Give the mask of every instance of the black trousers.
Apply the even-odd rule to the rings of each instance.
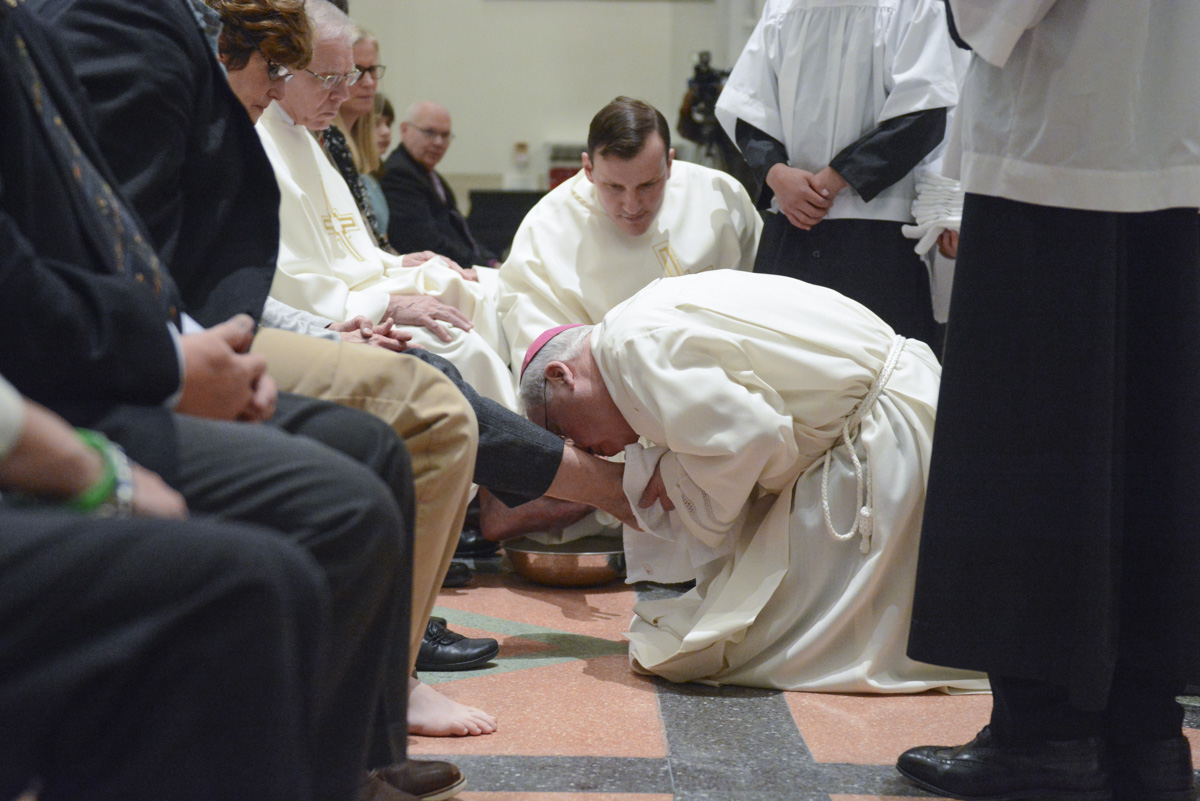
[[[273,528],[306,549],[324,570],[331,595],[331,626],[315,720],[322,748],[316,764],[333,788],[357,781],[369,742],[373,763],[404,760],[406,747],[407,649],[411,597],[412,499],[411,466],[403,444],[385,423],[363,412],[286,393],[281,394],[274,419],[267,425],[221,423],[179,416],[177,420],[180,460],[179,488],[193,510]],[[319,792],[318,798],[337,797],[334,790]]]
[[[479,436],[474,481],[510,506],[515,506],[542,496],[553,481],[561,463],[564,445],[560,438],[488,398],[481,396],[462,376],[456,367],[446,359],[421,349],[415,349],[403,353],[420,359],[441,371],[458,387],[475,412],[479,427]]]
[[[99,520],[53,512],[17,512],[0,508],[0,798],[13,799],[36,778],[41,801],[206,801],[247,798],[292,801],[312,798],[311,767],[323,759],[319,742],[309,736],[320,647],[327,625],[327,596],[323,573],[303,550],[265,530],[213,521]]]
[[[994,722],[1007,736],[1040,739],[1103,733],[1113,738],[1146,739],[1178,734],[1181,714],[1173,698],[1200,669],[1200,604],[1193,587],[1200,570],[1200,493],[1195,492],[1200,460],[1200,220],[1195,208],[1124,214],[1045,207],[968,194],[955,281],[917,576],[909,655],[922,661],[986,670],[996,686]]]
[[[890,325],[898,334],[926,342],[939,356],[941,351],[941,331],[933,315],[931,290],[926,264],[914,251],[914,242],[904,237],[898,222],[850,219],[824,220],[808,232],[793,226],[783,214],[768,214],[757,252],[754,272],[784,275],[832,289],[864,305]]]

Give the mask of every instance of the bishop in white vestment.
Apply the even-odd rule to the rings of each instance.
[[[450,360],[481,394],[515,410],[514,385],[504,359],[507,349],[500,331],[495,306],[495,288],[464,280],[439,257],[412,268],[403,266],[400,258],[378,248],[345,182],[305,127],[294,123],[277,102],[268,107],[255,126],[274,168],[282,196],[280,209],[281,243],[271,296],[289,306],[339,322],[361,315],[382,323],[391,295],[425,295],[457,308],[475,326],[470,332],[448,326],[452,339],[447,344],[423,327],[406,326],[415,343]],[[495,277],[483,274],[484,281]]]
[[[500,270],[500,314],[511,351],[510,364],[517,367],[530,343],[543,331],[560,323],[598,323],[608,311],[656,279],[724,268],[750,270],[753,266],[763,222],[747,192],[728,174],[695,164],[673,160],[661,209],[646,233],[632,237],[611,221],[598,200],[595,186],[582,171],[553,190],[528,213],[518,230],[509,256]]]
[[[677,681],[700,681],[794,690],[854,692],[915,692],[933,688],[987,689],[981,674],[914,662],[905,653],[940,374],[939,364],[926,344],[898,336],[869,309],[831,290],[785,277],[720,271],[655,282],[604,317],[570,352],[568,335],[560,334],[530,360],[520,387],[530,418],[603,455],[626,454],[625,490],[645,530],[624,529],[629,579],[671,583],[695,579],[696,587],[680,597],[638,603],[628,637],[633,668]],[[669,502],[639,509],[645,488],[657,488]]]

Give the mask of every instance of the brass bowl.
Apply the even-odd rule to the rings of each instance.
[[[626,564],[620,537],[593,535],[566,543],[547,545],[523,537],[508,541],[503,545],[510,565],[517,573],[536,583],[558,587],[585,587],[602,585],[625,576]]]

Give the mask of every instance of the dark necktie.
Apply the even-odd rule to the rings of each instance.
[[[101,255],[114,271],[146,286],[159,301],[165,313],[178,323],[178,291],[171,278],[164,273],[160,260],[142,233],[140,223],[80,148],[76,139],[66,125],[46,87],[22,37],[14,33],[14,45],[22,85],[35,109],[70,191],[82,224],[92,232]]]

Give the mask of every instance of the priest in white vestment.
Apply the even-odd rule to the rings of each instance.
[[[680,597],[638,603],[629,636],[633,668],[677,681],[701,681],[795,690],[855,692],[915,692],[932,688],[987,689],[983,675],[914,662],[906,654],[918,541],[939,386],[940,365],[926,344],[900,337],[866,307],[830,290],[785,277],[718,271],[657,281],[606,315],[598,325],[561,331],[531,348],[521,382],[521,397],[530,419],[598,454],[626,454],[625,489],[644,530],[624,529],[629,579],[672,583],[695,579],[696,587]]]
[[[750,270],[754,264],[762,221],[750,197],[739,183],[726,173],[673,159],[669,127],[659,111],[641,101],[619,97],[595,115],[589,131],[588,152],[582,155],[584,169],[546,195],[528,214],[518,229],[510,254],[500,269],[500,314],[511,351],[510,362],[516,368],[532,340],[549,327],[566,323],[597,323],[609,310],[658,278],[726,268]]]
[[[308,313],[340,322],[362,315],[379,324],[391,315],[392,305],[399,296],[423,296],[436,299],[460,312],[474,328],[467,330],[447,324],[448,342],[422,326],[403,326],[414,342],[450,360],[482,395],[515,409],[514,381],[505,361],[507,349],[499,328],[495,304],[495,288],[466,280],[443,259],[435,257],[416,266],[404,266],[404,258],[380,250],[347,185],[306,126],[294,120],[308,116],[305,109],[295,108],[306,99],[297,91],[268,106],[256,125],[262,142],[274,168],[282,195],[280,209],[281,239],[277,268],[270,295],[279,302]],[[489,274],[480,280],[495,279]]]

